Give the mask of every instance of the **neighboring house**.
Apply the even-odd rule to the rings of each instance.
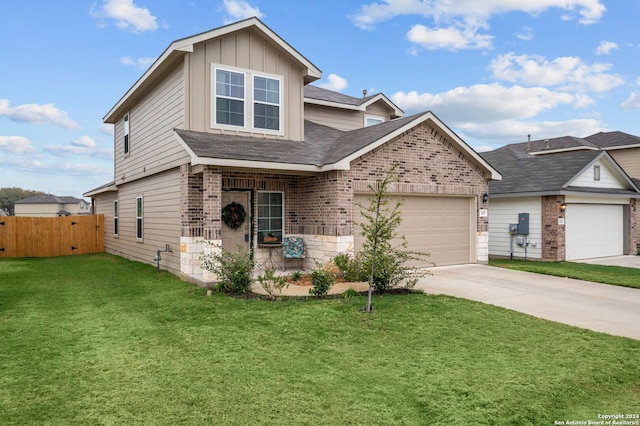
[[[91,203],[79,198],[71,196],[58,196],[51,194],[46,194],[42,195],[38,195],[19,200],[14,203],[15,216],[25,216],[48,217],[79,215],[91,214]]]
[[[573,260],[636,253],[637,236],[636,201],[640,196],[637,184],[631,179],[606,150],[591,146],[587,138],[564,137],[552,139],[514,144],[481,154],[487,161],[498,168],[503,177],[503,181],[490,183],[489,256],[538,259],[548,261]],[[519,213],[529,213],[528,233],[515,230],[510,227],[526,220]]]
[[[106,218],[105,251],[151,264],[156,251],[170,245],[174,253],[162,254],[162,267],[186,278],[207,280],[198,261],[205,239],[231,250],[253,250],[257,262],[267,258],[270,248],[263,241],[270,232],[280,241],[285,236],[303,237],[306,249],[306,267],[325,261],[340,253],[357,251],[362,243],[356,223],[360,212],[358,204],[367,202],[368,187],[396,162],[400,181],[392,187],[394,195],[404,201],[402,231],[408,237],[410,248],[429,251],[435,264],[474,263],[488,261],[486,201],[489,180],[501,178],[497,172],[431,112],[402,117],[404,113],[382,94],[356,98],[308,85],[322,77],[319,69],[255,17],[174,42],[105,116],[104,122],[114,124],[115,181],[85,193]]]

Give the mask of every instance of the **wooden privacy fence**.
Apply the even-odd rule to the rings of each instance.
[[[16,217],[12,216],[0,217],[0,258],[38,257],[62,256],[66,255],[104,252],[104,215],[88,215],[86,216],[43,217]]]

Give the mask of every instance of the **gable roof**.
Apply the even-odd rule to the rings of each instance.
[[[502,181],[489,183],[491,196],[497,196],[550,195],[571,192],[590,192],[623,195],[640,199],[640,190],[605,150],[595,150],[562,152],[546,155],[530,155],[523,151],[521,144],[515,144],[519,146],[509,145],[493,151],[481,153],[482,157],[492,164],[497,166],[503,177]],[[572,182],[586,169],[598,161],[603,161],[629,189],[589,188],[572,186]]]
[[[305,120],[305,141],[296,141],[239,136],[174,129],[176,138],[190,155],[192,165],[207,165],[230,166],[249,168],[313,172],[319,172],[331,170],[349,170],[351,161],[426,121],[438,129],[473,162],[490,174],[490,179],[501,179],[500,174],[433,114],[431,111],[351,131],[343,131]]]
[[[255,17],[247,19],[174,41],[169,46],[104,117],[103,121],[107,123],[115,123],[124,112],[130,100],[135,98],[142,93],[164,74],[177,60],[185,55],[194,51],[194,45],[205,41],[223,36],[243,29],[252,28],[271,40],[284,52],[303,67],[303,81],[307,84],[321,78],[322,71],[318,68],[261,21]]]
[[[20,200],[17,201],[13,204],[72,204],[79,203],[85,200],[70,196],[58,196],[51,194],[44,194],[42,195],[37,195]]]
[[[607,149],[640,148],[640,137],[622,132],[618,131],[614,131],[612,132],[600,132],[584,138],[589,142],[601,148]]]
[[[326,89],[311,85],[304,86],[304,101],[305,103],[332,107],[360,111],[365,111],[368,106],[376,102],[381,101],[386,104],[393,112],[391,115],[392,118],[397,118],[403,116],[404,112],[383,94],[376,94],[359,98],[354,97]]]

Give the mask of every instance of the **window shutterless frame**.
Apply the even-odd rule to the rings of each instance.
[[[264,243],[264,238],[271,234],[276,238],[278,242],[281,242],[284,235],[284,192],[278,191],[258,191],[257,196],[258,218],[258,243]]]
[[[114,235],[117,236],[119,235],[119,211],[118,200],[113,201],[114,215],[114,223],[113,221],[114,229]]]
[[[136,199],[136,240],[143,240],[143,197],[139,195]]]
[[[129,154],[130,148],[130,130],[129,113],[128,113],[124,116],[123,123],[123,130],[124,134],[123,141],[123,152],[125,156]]]

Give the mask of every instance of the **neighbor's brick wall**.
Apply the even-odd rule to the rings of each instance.
[[[629,241],[628,254],[638,254],[638,244],[640,244],[640,241],[638,241],[637,222],[637,209],[638,199],[630,199],[629,216]]]
[[[559,206],[566,201],[564,195],[555,195],[551,196],[542,196],[542,261],[560,261],[565,260],[566,255],[565,232],[565,226],[558,223],[560,218],[565,218],[565,213],[559,209]]]

